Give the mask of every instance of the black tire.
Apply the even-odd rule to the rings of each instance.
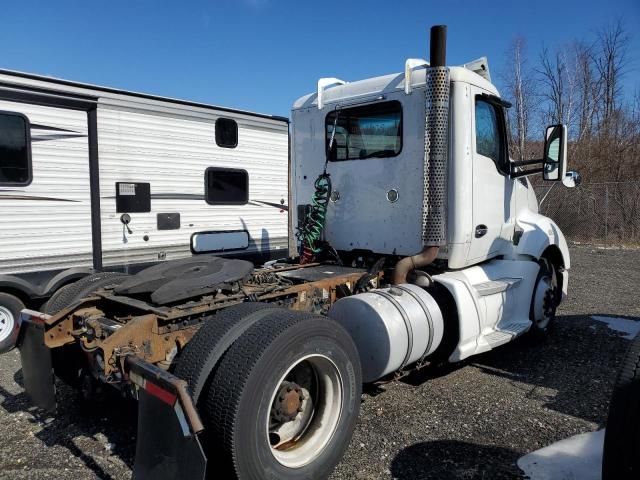
[[[607,424],[605,432],[602,473],[603,480],[628,480],[640,478],[640,334],[632,342],[620,368],[610,404]]]
[[[191,395],[197,404],[203,391],[217,364],[224,354],[236,339],[254,323],[270,312],[275,306],[271,304],[254,302],[236,305],[225,309],[205,320],[203,324],[178,357],[174,374],[188,383]]]
[[[83,278],[75,282],[64,286],[56,291],[45,305],[43,309],[46,314],[53,315],[65,308],[70,306],[77,301],[88,296],[100,288],[118,284],[125,280],[129,275],[117,272],[100,272],[102,273],[93,274]]]
[[[545,258],[541,258],[539,262],[540,268],[534,286],[534,291],[530,308],[530,318],[532,323],[528,337],[535,341],[540,341],[546,339],[554,327],[555,323],[556,311],[559,304],[559,295],[561,295],[558,286],[557,273],[551,262]],[[546,313],[546,321],[540,322],[536,320],[535,309],[536,293],[539,283],[545,279],[545,277],[549,277],[552,287],[552,291],[547,299],[548,305],[545,309]]]
[[[102,272],[87,276],[73,283],[64,286],[55,292],[43,308],[46,314],[53,315],[64,309],[69,307],[83,298],[87,297],[100,288],[119,284],[127,278],[127,274],[115,272]],[[77,343],[75,343],[52,350],[52,362],[55,375],[69,385],[75,388],[84,390],[83,370],[86,366],[86,357]]]
[[[21,300],[13,295],[5,293],[0,293],[0,353],[8,352],[14,348],[17,337],[17,328],[20,312],[25,306]]]
[[[203,414],[211,428],[205,450],[215,471],[209,473],[216,478],[236,478],[242,480],[266,479],[277,480],[320,479],[327,478],[340,460],[350,441],[358,416],[361,398],[361,374],[358,352],[349,334],[336,322],[326,317],[300,312],[277,309],[253,325],[229,349],[219,364],[207,393],[206,405]],[[307,374],[309,379],[316,379],[317,387],[309,387],[307,399],[315,398],[310,408],[305,407],[312,419],[299,432],[300,437],[286,442],[285,450],[276,450],[279,455],[292,455],[300,461],[303,455],[307,455],[306,463],[292,467],[277,459],[270,442],[273,434],[267,431],[269,419],[273,418],[276,401],[276,390],[283,394],[283,384],[290,385],[288,371],[313,361],[321,361],[330,367],[321,374]],[[329,378],[328,370],[332,371],[332,378],[340,388],[323,388],[321,379]],[[323,404],[322,400],[331,397],[328,392],[341,391],[340,400]],[[326,435],[321,443],[316,444],[309,438]],[[323,415],[325,420],[318,422],[317,417]],[[292,410],[294,416],[305,415]],[[310,444],[318,447],[309,450]]]
[[[53,295],[49,299],[43,306],[42,309],[45,314],[53,315],[54,314],[61,310],[66,306],[70,305],[72,297],[73,292],[72,287],[74,286],[74,282],[69,284],[65,285],[55,291]]]

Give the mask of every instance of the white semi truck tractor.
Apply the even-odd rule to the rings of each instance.
[[[543,338],[551,329],[557,308],[567,291],[570,262],[566,240],[554,221],[540,214],[529,176],[541,175],[545,181],[574,186],[581,180],[576,172],[566,172],[567,132],[563,124],[547,127],[541,159],[516,162],[509,158],[505,110],[510,107],[491,82],[486,58],[461,66],[445,65],[445,26],[431,29],[430,61],[407,59],[404,72],[353,82],[321,78],[316,91],[297,100],[292,109],[289,206],[291,259],[258,267],[246,261],[206,255],[163,263],[131,276],[119,276],[93,290],[89,278],[48,305],[46,313],[23,310],[18,341],[26,390],[36,405],[55,410],[56,400],[52,373],[88,394],[99,382],[118,389],[139,401],[138,433],[134,471],[135,479],[220,478],[296,480],[328,478],[348,445],[358,416],[362,383],[391,380],[414,369],[460,360],[491,350],[524,334]],[[222,190],[247,189],[250,200],[252,178],[239,183],[222,176],[213,183]]]

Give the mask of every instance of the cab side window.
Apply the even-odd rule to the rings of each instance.
[[[326,134],[326,145],[328,160],[333,162],[338,161],[396,157],[402,151],[402,107],[400,102],[396,101],[383,102],[347,108],[333,110],[325,118]]]
[[[493,160],[501,174],[508,172],[508,160],[505,147],[505,135],[504,114],[501,108],[482,99],[482,97],[477,96],[475,106],[475,128],[476,150],[477,153]]]

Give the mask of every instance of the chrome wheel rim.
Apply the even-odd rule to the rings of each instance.
[[[267,439],[271,453],[278,462],[287,468],[299,468],[309,464],[319,457],[334,435],[340,420],[344,398],[343,382],[339,370],[332,360],[322,354],[314,354],[299,359],[287,371],[276,385],[271,396],[269,413],[266,420]]]
[[[6,308],[7,307],[0,306],[0,342],[4,341],[12,335],[15,325],[15,320],[14,316],[11,311]]]

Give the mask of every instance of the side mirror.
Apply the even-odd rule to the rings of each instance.
[[[543,163],[543,180],[554,181],[564,180],[566,173],[567,132],[566,126],[559,124],[547,127],[545,135],[545,139]]]
[[[568,171],[562,181],[562,182],[565,187],[572,188],[579,186],[582,182],[582,178],[580,173],[576,171]]]

